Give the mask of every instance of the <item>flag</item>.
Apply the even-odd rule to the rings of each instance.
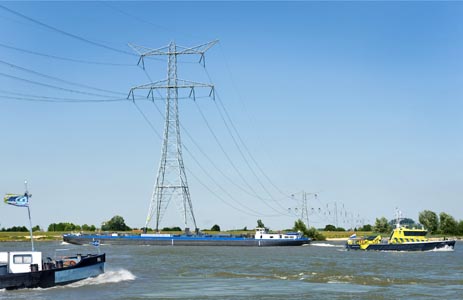
[[[355,239],[356,237],[356,233],[352,234],[349,238],[351,239]]]
[[[4,202],[7,204],[8,204],[20,207],[28,207],[29,205],[29,198],[27,194],[23,195],[11,194],[6,194],[4,198]]]

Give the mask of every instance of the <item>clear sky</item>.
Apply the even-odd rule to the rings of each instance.
[[[462,198],[463,192],[463,2],[126,2],[0,2],[0,193],[22,192],[24,178],[29,182],[33,223],[46,227],[51,223],[65,221],[98,225],[116,215],[122,215],[130,227],[143,227],[160,159],[161,139],[156,135],[163,132],[163,101],[137,101],[138,109],[132,102],[123,100],[131,87],[166,77],[166,58],[147,60],[146,73],[136,65],[138,59],[126,44],[132,43],[156,49],[173,41],[180,45],[193,46],[217,39],[219,43],[207,52],[205,69],[192,56],[179,61],[179,78],[215,84],[219,98],[180,99],[182,138],[185,145],[184,158],[197,224],[202,229],[218,224],[224,229],[255,227],[257,218],[273,229],[290,228],[301,211],[302,190],[307,192],[310,225],[318,227],[335,223],[336,208],[338,225],[346,228],[361,223],[373,223],[376,217],[392,218],[396,206],[408,217],[417,219],[419,212],[426,209],[448,213],[463,220]],[[0,227],[28,224],[25,209],[3,205],[0,209]],[[182,226],[178,202],[170,204],[161,226]],[[92,102],[62,103],[68,99],[96,100]],[[234,133],[235,143],[225,124]],[[140,111],[150,120],[151,128]]]

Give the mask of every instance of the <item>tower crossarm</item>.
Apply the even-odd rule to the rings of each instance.
[[[214,85],[212,84],[203,83],[185,80],[177,79],[175,83],[169,83],[169,80],[165,79],[167,80],[162,80],[154,82],[133,87],[130,90],[127,99],[135,100],[134,91],[137,90],[149,90],[147,97],[148,99],[152,95],[152,91],[156,89],[186,88],[191,90],[190,95],[194,97],[195,94],[194,89],[199,87],[200,88],[210,88],[211,90],[209,95],[214,97]]]
[[[205,63],[205,55],[204,57],[205,52],[218,43],[218,39],[210,42],[202,44],[197,46],[191,47],[176,46],[174,52],[170,46],[170,45],[155,49],[150,48],[130,43],[128,45],[136,52],[141,56],[137,64],[139,65],[141,62],[144,70],[144,58],[148,56],[163,55],[200,55],[200,62]]]

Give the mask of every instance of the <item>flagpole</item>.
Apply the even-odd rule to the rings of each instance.
[[[30,226],[29,228],[30,234],[31,243],[32,251],[35,251],[34,243],[33,239],[33,235],[32,224],[30,210],[30,206],[29,202],[27,206],[28,212],[28,214]],[[25,185],[25,195],[28,199],[31,196],[28,191],[27,185],[27,181],[26,179],[24,183]]]
[[[35,251],[33,237],[32,225],[31,218],[30,210],[29,205],[27,206],[29,219],[30,227],[30,235],[31,241],[32,251]]]

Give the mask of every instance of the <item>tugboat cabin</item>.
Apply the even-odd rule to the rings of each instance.
[[[4,275],[14,273],[25,273],[33,271],[42,271],[42,253],[34,251],[22,251],[20,252],[0,252],[0,275]]]
[[[427,230],[421,229],[410,229],[404,226],[405,227],[400,227],[395,229],[391,234],[389,241],[390,243],[399,244],[413,242],[425,242],[429,240],[426,238],[427,232]]]

